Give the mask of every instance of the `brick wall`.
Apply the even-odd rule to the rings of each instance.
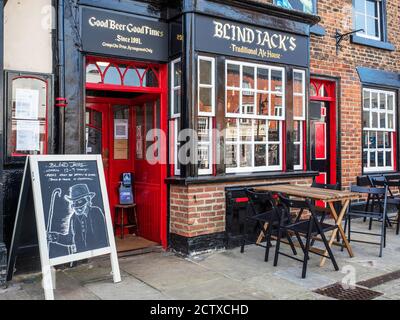
[[[311,185],[312,178],[298,178],[297,179],[263,180],[232,183],[210,184],[201,185],[179,186],[172,185],[170,191],[170,233],[176,234],[188,238],[221,232],[225,231],[226,202],[225,193],[225,188],[230,187],[272,183],[281,182],[289,182],[301,185]]]

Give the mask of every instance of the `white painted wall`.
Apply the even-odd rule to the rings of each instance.
[[[4,69],[11,70],[46,73],[52,73],[52,40],[51,36],[53,19],[53,10],[51,7],[51,0],[8,0],[4,12]]]

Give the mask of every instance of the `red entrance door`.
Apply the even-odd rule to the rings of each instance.
[[[311,170],[320,172],[319,176],[315,179],[317,183],[337,184],[337,139],[338,135],[337,131],[336,98],[336,85],[334,81],[330,81],[317,79],[311,79],[311,91],[309,111],[310,138],[311,156]]]

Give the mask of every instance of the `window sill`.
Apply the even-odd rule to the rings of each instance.
[[[259,173],[237,174],[230,174],[218,176],[204,176],[184,178],[176,177],[170,177],[165,180],[166,183],[172,185],[186,185],[205,184],[209,184],[229,182],[251,181],[258,180],[280,179],[289,178],[311,178],[317,176],[319,173],[315,171],[294,171],[292,172],[267,172]]]
[[[353,35],[351,37],[351,42],[357,44],[376,48],[389,51],[394,51],[396,47],[392,44],[388,42],[381,41],[365,38],[361,36]]]

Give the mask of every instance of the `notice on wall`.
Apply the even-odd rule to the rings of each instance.
[[[40,121],[33,121],[17,120],[16,131],[16,151],[40,151]]]
[[[114,122],[114,138],[117,140],[124,140],[128,139],[129,125],[129,123],[127,119],[115,119]]]
[[[39,90],[24,89],[18,88],[16,90],[15,119],[25,119],[36,120],[38,119],[39,105]]]

